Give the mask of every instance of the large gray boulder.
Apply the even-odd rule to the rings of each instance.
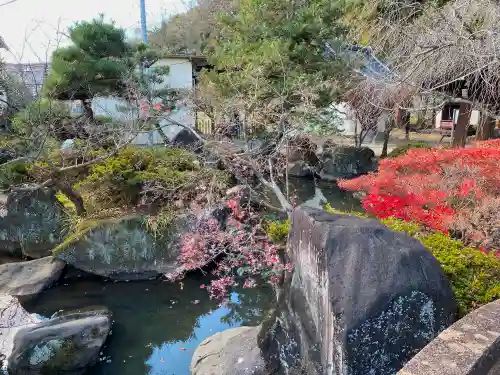
[[[436,259],[420,242],[400,232],[393,232],[375,220],[332,214],[320,210],[307,209],[293,211],[292,227],[288,242],[288,253],[294,266],[293,274],[287,276],[280,294],[278,306],[274,317],[264,324],[262,348],[268,361],[279,363],[282,375],[291,368],[299,369],[310,375],[342,374],[347,375],[394,375],[409,359],[455,320],[457,309],[449,283]]]
[[[238,327],[217,333],[201,342],[195,351],[192,359],[190,369],[192,375],[268,375],[272,373],[262,357],[257,341],[260,327]]]
[[[319,172],[320,179],[331,181],[335,181],[339,179],[350,179],[377,170],[377,164],[373,150],[367,147],[363,147],[359,148],[351,146],[336,146],[326,148],[320,155],[321,164]]]
[[[54,283],[58,281],[65,266],[65,263],[54,259],[50,257],[43,258],[30,261],[4,264],[0,266],[0,294],[27,297],[35,296],[45,289],[51,287]]]
[[[81,270],[101,276],[117,280],[144,280],[161,275],[175,273],[181,266],[178,259],[180,253],[178,244],[183,226],[187,224],[187,219],[174,222],[169,231],[157,235],[147,228],[146,217],[139,216],[137,217],[129,217],[118,220],[105,220],[54,250],[56,258]]]
[[[11,353],[12,353],[14,338],[17,332],[25,326],[37,324],[40,320],[33,314],[28,313],[21,305],[17,298],[9,295],[0,295],[0,368],[5,369],[7,366],[7,360]]]
[[[222,226],[227,216],[222,209],[216,209],[200,219],[191,215],[185,215],[175,218],[169,226],[160,232],[154,232],[147,224],[147,217],[138,216],[112,220],[104,220],[94,226],[66,241],[54,250],[56,258],[81,270],[94,274],[116,280],[144,280],[163,275],[176,275],[184,271],[179,259],[180,251],[180,242],[183,234],[193,230],[197,224],[208,217],[216,218]]]
[[[50,255],[51,249],[59,243],[64,235],[64,221],[65,213],[63,207],[57,199],[53,189],[43,188],[31,190],[27,186],[27,190],[14,191],[9,194],[5,203],[0,203],[0,252],[7,253],[21,253],[32,258],[41,258]]]
[[[47,374],[76,375],[84,373],[87,369],[98,361],[100,352],[109,333],[112,323],[111,314],[108,309],[101,309],[70,312],[52,319],[21,328],[16,333],[14,339],[14,346],[11,354],[8,359],[8,369],[9,375],[43,375]]]

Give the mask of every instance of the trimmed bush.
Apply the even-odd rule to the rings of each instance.
[[[0,187],[6,189],[13,185],[17,185],[28,182],[29,178],[28,167],[26,163],[22,161],[19,161],[0,166]]]
[[[425,246],[430,250],[440,263],[452,286],[459,309],[459,315],[463,316],[476,308],[500,298],[500,261],[492,252],[488,254],[474,248],[465,247],[460,241],[452,239],[443,233],[429,233],[425,234],[420,232],[415,233],[415,229],[419,227],[414,224],[409,224],[399,220],[394,220],[389,223],[385,222],[391,229],[406,232],[414,236]]]

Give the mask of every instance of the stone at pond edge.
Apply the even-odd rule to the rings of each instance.
[[[52,248],[60,242],[64,231],[63,223],[65,214],[63,207],[56,198],[54,189],[42,188],[34,190],[13,191],[8,196],[5,207],[0,207],[0,252],[11,253],[21,250],[23,254],[32,258],[41,258],[49,255]]]
[[[190,369],[192,375],[269,375],[273,372],[266,365],[262,357],[261,352],[258,346],[257,339],[260,327],[239,327],[217,333],[201,342],[195,351],[192,359]]]
[[[317,209],[295,210],[292,215],[292,227],[288,243],[288,253],[294,266],[293,274],[286,278],[281,292],[275,317],[264,323],[262,347],[267,359],[280,364],[281,374],[287,368],[299,368],[309,375],[343,374],[348,375],[393,375],[417,352],[455,320],[457,309],[449,283],[436,259],[421,243],[403,233],[393,232],[375,220],[332,214]]]
[[[85,372],[88,367],[94,365],[98,360],[101,349],[109,333],[112,324],[111,313],[106,309],[91,310],[70,312],[58,317],[19,329],[14,338],[14,347],[8,361],[8,369],[9,375],[34,375],[57,374],[79,375]]]
[[[58,260],[53,259],[53,257],[47,257],[30,261],[4,264],[0,266],[0,294],[4,294],[16,296],[35,296],[45,289],[51,287],[54,283],[58,281],[65,266],[65,263]]]
[[[176,230],[184,225],[185,221],[177,221],[168,233],[156,234],[148,230],[145,223],[146,217],[139,216],[120,219],[103,221],[61,249],[55,249],[57,259],[61,260],[79,269],[89,273],[118,280],[145,280],[163,274],[174,273],[180,266],[178,259],[179,251],[177,244],[178,240]]]
[[[5,295],[0,295],[0,362],[1,368],[7,368],[7,360],[11,353],[14,345],[13,342],[15,336],[18,330],[28,325],[38,323],[40,320],[33,315],[27,312],[21,305],[16,297]]]
[[[358,148],[350,146],[338,146],[334,148],[325,150],[320,156],[321,166],[319,173],[320,178],[329,181],[335,181],[339,179],[347,179],[354,178],[359,176],[377,170],[377,165],[374,152],[371,149],[366,147]]]
[[[97,275],[117,280],[145,280],[162,275],[177,274],[183,270],[179,260],[181,235],[190,230],[200,220],[191,215],[183,215],[174,219],[167,229],[159,233],[153,233],[146,225],[147,218],[142,216],[130,217],[114,220],[104,220],[75,239],[55,250],[56,258],[65,262],[80,270]],[[222,228],[227,217],[220,209],[214,209],[210,214],[219,221]]]

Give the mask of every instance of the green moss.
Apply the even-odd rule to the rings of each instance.
[[[96,217],[86,218],[75,216],[73,218],[74,221],[70,224],[73,225],[66,231],[70,233],[59,245],[52,249],[52,255],[55,256],[61,252],[65,251],[67,248],[77,241],[82,239],[93,229],[101,225],[108,223],[116,223],[122,220],[129,218],[131,216],[111,217],[106,217],[100,218]]]
[[[405,154],[411,149],[420,148],[424,148],[429,149],[431,148],[427,143],[423,142],[413,142],[415,143],[410,143],[404,146],[398,147],[397,147],[391,151],[388,155],[388,157],[392,157],[391,158],[400,156]]]
[[[7,188],[13,185],[17,185],[28,182],[29,178],[28,166],[24,161],[19,161],[0,166],[0,187]]]
[[[92,166],[87,177],[78,185],[82,189],[93,193],[100,201],[110,201],[117,205],[133,205],[137,203],[143,185],[155,186],[155,191],[165,194],[175,191],[180,187],[195,186],[200,180],[202,171],[195,155],[185,150],[174,148],[167,148],[163,147],[153,148],[128,147],[120,150],[118,154]],[[170,197],[164,197],[166,201]]]
[[[156,215],[150,215],[145,217],[144,221],[145,227],[147,232],[151,233],[155,237],[161,237],[166,231],[176,217],[177,213],[174,206],[168,205],[162,207]]]
[[[87,220],[89,221],[85,221],[85,225],[82,225],[82,227],[78,227],[70,234],[58,245],[52,249],[52,255],[55,256],[64,251],[74,243],[79,240],[85,237],[86,234],[92,229],[96,227],[99,223],[96,221]]]
[[[283,221],[277,220],[268,220],[264,222],[264,230],[269,239],[275,243],[282,243],[286,241],[289,231],[290,231],[291,223],[289,218]]]
[[[347,214],[351,215],[365,218],[369,218],[370,217],[367,213],[361,212],[352,211],[348,212],[338,210],[334,208],[328,203],[326,203],[323,208],[326,211],[330,213],[340,214],[342,215]]]
[[[75,205],[74,204],[65,194],[60,191],[59,190],[56,194],[56,199],[62,204],[64,208],[71,212],[76,211]]]
[[[422,229],[419,225],[414,223],[396,219],[394,218],[386,218],[388,219],[384,219],[380,220],[382,224],[383,224],[392,229],[392,230],[404,232],[412,236],[416,236],[417,234],[421,233]]]

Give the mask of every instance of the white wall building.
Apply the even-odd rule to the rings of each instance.
[[[346,103],[338,103],[332,105],[333,109],[336,114],[336,126],[342,135],[350,137],[360,133],[361,125],[353,112]],[[377,127],[367,134],[364,140],[363,144],[374,142],[377,137],[377,134],[382,134],[385,130],[385,125],[388,114],[384,113],[379,118],[377,121]]]
[[[440,129],[447,130],[451,130],[453,124],[455,126],[458,120],[460,103],[456,103],[450,102],[445,105],[442,110],[437,112],[435,119],[435,128]],[[479,124],[480,116],[480,112],[477,110],[471,110],[469,125],[473,126],[477,126]]]
[[[167,88],[182,90],[188,93],[195,89],[195,74],[205,63],[204,59],[199,57],[183,56],[173,55],[160,60],[152,67],[169,66],[169,74],[166,76],[161,84],[157,84],[154,88],[156,90]],[[92,101],[92,108],[95,116],[109,117],[115,120],[126,123],[139,122],[143,114],[142,109],[118,97],[94,97]],[[186,98],[176,102],[176,109],[167,114],[159,123],[164,133],[171,139],[181,130],[181,127],[172,124],[171,120],[193,128],[195,127],[196,114],[193,107]],[[163,144],[163,139],[157,130],[147,130],[131,135],[134,138],[132,143],[138,145],[148,145]],[[71,103],[71,111],[73,115],[79,115],[83,113],[82,103],[76,101]]]

